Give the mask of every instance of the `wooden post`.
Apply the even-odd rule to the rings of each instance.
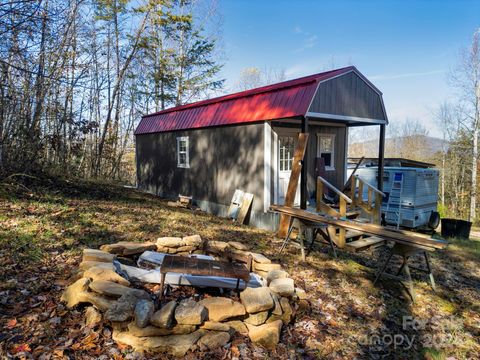
[[[384,161],[385,139],[385,130],[386,124],[381,124],[380,127],[379,147],[378,162],[378,171],[377,188],[381,191],[383,191],[383,187],[384,165]]]
[[[323,184],[319,178],[317,176],[316,187],[316,211],[319,212],[321,211],[321,204],[323,200]]]
[[[357,205],[356,194],[356,184],[357,180],[355,176],[352,176],[351,179],[351,194],[350,198],[352,199],[352,207],[354,207]]]
[[[308,195],[307,188],[308,166],[308,151],[306,151],[303,156],[301,174],[301,189],[300,187],[301,194],[300,209],[307,209],[307,201]],[[303,134],[308,133],[308,119],[306,116],[302,118],[301,131]],[[308,145],[308,138],[307,143]]]
[[[302,169],[302,165],[301,161],[304,157],[308,141],[308,133],[300,133],[297,145],[295,149],[290,178],[286,192],[284,205],[288,207],[293,207],[296,193],[298,185],[300,174]],[[280,219],[280,223],[279,228],[277,236],[283,238],[287,235],[291,217],[285,214],[281,214]]]
[[[375,195],[375,204],[373,214],[373,223],[379,225],[381,222],[381,212],[382,200],[382,196],[380,193],[376,192]]]

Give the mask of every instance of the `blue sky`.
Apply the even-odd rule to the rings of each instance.
[[[391,122],[400,122],[409,119],[419,119],[429,130],[430,135],[440,136],[440,131],[434,120],[433,113],[440,103],[452,97],[455,93],[447,84],[448,73],[457,63],[460,48],[467,46],[473,33],[480,25],[480,0],[460,1],[416,1],[364,0],[350,1],[224,0],[220,2],[223,19],[223,34],[226,57],[223,75],[227,80],[227,86],[233,86],[242,69],[249,67],[278,70],[284,69],[288,79],[311,74],[335,67],[354,65],[382,90],[387,111]]]

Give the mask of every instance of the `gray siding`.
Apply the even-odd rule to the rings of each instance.
[[[322,113],[382,120],[386,120],[387,118],[383,108],[381,96],[376,92],[359,76],[354,71],[324,82],[320,84],[309,109],[310,112]]]
[[[174,197],[180,194],[193,196],[195,200],[216,204],[229,205],[235,189],[241,189],[254,194],[252,211],[263,211],[264,147],[264,127],[262,123],[247,125],[222,127],[141,135],[136,136],[137,164],[137,173],[139,189],[166,197]],[[190,168],[177,168],[176,138],[181,136],[189,136],[189,146]]]

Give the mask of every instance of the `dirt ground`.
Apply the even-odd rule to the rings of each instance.
[[[261,358],[387,359],[476,359],[480,358],[480,242],[453,240],[447,250],[433,253],[431,257],[438,291],[433,292],[423,274],[413,271],[418,302],[412,304],[401,285],[385,279],[373,286],[375,270],[385,260],[386,250],[382,249],[354,254],[338,251],[338,260],[332,257],[327,246],[319,245],[302,263],[298,248],[292,245],[281,256],[277,253],[281,243],[272,233],[234,224],[227,220],[199,212],[168,207],[165,201],[128,189],[107,184],[28,178],[20,185],[16,180],[0,184],[0,357],[10,358],[61,359],[116,359],[169,358],[165,355],[136,353],[129,347],[116,345],[111,338],[111,330],[106,325],[91,329],[83,325],[83,308],[69,310],[58,300],[79,262],[82,249],[120,241],[151,241],[161,236],[183,236],[199,233],[204,239],[243,242],[281,264],[291,275],[298,285],[307,291],[310,306],[297,314],[294,323],[283,327],[281,341],[275,351],[269,352],[253,345],[247,337],[235,336],[230,347],[207,353],[187,353],[187,359]]]

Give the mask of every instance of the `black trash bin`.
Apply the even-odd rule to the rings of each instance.
[[[454,237],[456,236],[456,232],[457,220],[455,219],[442,218],[441,221],[441,233],[442,237],[447,238]]]
[[[468,221],[461,220],[457,220],[456,229],[456,236],[459,238],[465,239],[469,239],[471,227],[472,223]]]

